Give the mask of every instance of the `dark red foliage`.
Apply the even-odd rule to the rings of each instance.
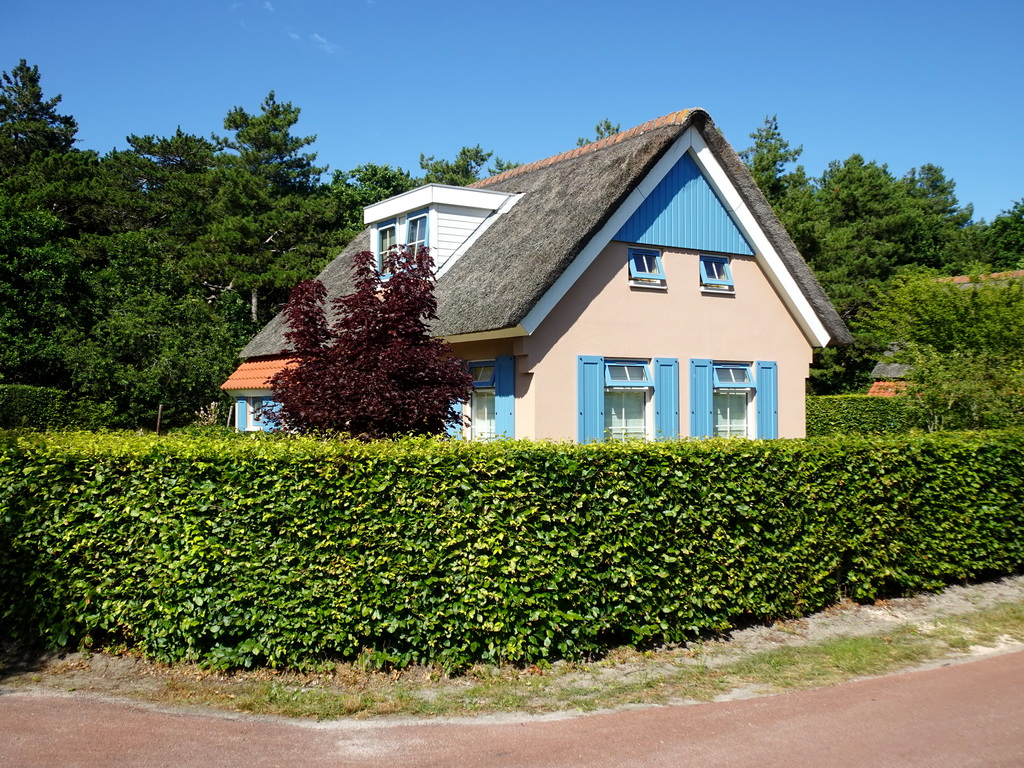
[[[333,322],[324,307],[326,292],[319,280],[306,281],[294,288],[284,312],[297,365],[278,373],[271,382],[274,397],[281,407],[273,418],[291,430],[338,432],[366,439],[382,438],[405,434],[442,434],[458,417],[452,405],[467,399],[473,386],[464,362],[452,356],[446,342],[429,337],[428,322],[436,317],[432,258],[424,247],[415,253],[401,248],[392,253],[387,268],[391,276],[382,280],[371,252],[358,253],[354,259],[355,292],[332,300]]]

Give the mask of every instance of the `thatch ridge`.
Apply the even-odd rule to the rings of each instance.
[[[690,114],[696,110],[684,109],[652,120],[640,125],[557,155],[513,168],[496,175],[478,181],[468,186],[475,188],[481,188],[504,182],[509,178],[569,159],[577,157],[584,153],[600,150],[624,140],[664,125],[682,125],[688,122]]]

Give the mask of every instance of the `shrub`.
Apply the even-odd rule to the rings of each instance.
[[[989,432],[951,435],[765,441],[723,440],[581,445],[515,442],[484,444],[420,439],[362,444],[290,438],[258,440],[66,434],[0,436],[0,625],[10,637],[54,646],[125,643],[163,661],[189,659],[216,666],[261,665],[303,667],[364,654],[376,665],[434,662],[454,670],[472,663],[592,657],[615,645],[682,641],[702,632],[723,630],[746,618],[769,619],[815,611],[844,595],[863,600],[1016,569],[1024,560],[1024,432]]]
[[[114,420],[113,409],[108,405],[73,399],[67,392],[58,389],[23,385],[0,385],[0,429],[25,428],[38,430],[71,428],[96,429],[111,425]]]
[[[849,434],[902,434],[910,431],[912,424],[912,415],[907,407],[907,401],[901,397],[878,397],[863,395],[837,395],[833,396],[807,396],[806,401],[806,432],[808,437],[819,437]]]

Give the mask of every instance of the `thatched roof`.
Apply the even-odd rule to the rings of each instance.
[[[744,164],[714,126],[707,113],[699,109],[676,112],[592,144],[479,181],[474,187],[523,195],[512,209],[498,218],[438,281],[436,288],[439,318],[431,327],[435,336],[452,336],[510,328],[518,325],[676,140],[692,125],[701,133],[758,221],[835,344],[847,344],[853,339],[765,199]],[[352,291],[350,264],[354,254],[370,248],[369,229],[354,240],[320,275],[331,297]],[[241,351],[244,358],[281,354],[285,349],[283,319],[279,314]]]

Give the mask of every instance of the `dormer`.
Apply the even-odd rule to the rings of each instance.
[[[509,193],[438,184],[428,184],[368,206],[364,210],[364,223],[369,225],[372,248],[379,268],[381,255],[393,246],[428,247],[434,259],[436,274],[440,276],[452,266],[457,259],[498,217],[509,209],[521,196]]]

